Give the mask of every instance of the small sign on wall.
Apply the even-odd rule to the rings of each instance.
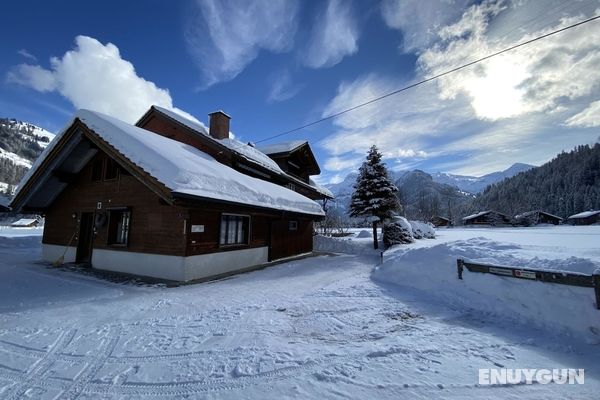
[[[102,202],[97,202],[97,208],[98,210],[102,209]]]
[[[191,228],[191,233],[203,233],[204,231],[204,225],[192,225]]]

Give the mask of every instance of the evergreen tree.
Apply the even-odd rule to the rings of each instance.
[[[381,162],[382,156],[374,144],[370,149],[367,155],[366,160],[360,168],[351,199],[350,210],[350,216],[355,217],[363,216],[371,219],[373,228],[374,248],[378,249],[377,230],[377,223],[389,217],[399,209],[399,204],[396,196],[397,188],[390,179],[385,164]]]

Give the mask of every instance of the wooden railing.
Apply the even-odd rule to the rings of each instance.
[[[457,271],[459,279],[463,279],[463,272],[465,267],[469,272],[488,273],[505,277],[545,282],[550,283],[574,286],[595,288],[596,308],[600,310],[600,274],[587,275],[583,274],[548,270],[542,270],[483,264],[469,262],[462,259],[457,259]]]

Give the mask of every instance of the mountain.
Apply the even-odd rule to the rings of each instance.
[[[399,189],[398,195],[407,217],[414,218],[427,219],[436,214],[452,214],[452,210],[457,206],[471,200],[474,196],[450,185],[434,181],[431,175],[419,170],[412,171],[390,172],[391,178]],[[340,214],[346,214],[349,207],[357,176],[357,173],[349,173],[341,183],[324,185],[335,195],[335,200],[330,207],[334,209]]]
[[[475,199],[470,207],[471,211],[493,209],[512,216],[516,214],[533,210],[542,210],[565,218],[576,213],[592,209],[600,210],[600,142],[592,146],[579,146],[569,153],[563,152],[549,162],[539,167],[521,173],[492,185],[486,189]]]
[[[491,173],[480,177],[457,175],[446,173],[438,172],[431,174],[435,182],[442,183],[455,186],[466,192],[476,194],[481,192],[488,186],[526,171],[536,167],[535,166],[522,163],[516,163],[505,170]]]
[[[19,121],[14,119],[0,118],[0,192],[11,192],[14,187],[49,143],[56,135],[44,129],[30,123]]]
[[[404,214],[409,218],[414,219],[427,220],[436,215],[448,215],[452,216],[456,207],[472,200],[475,196],[465,192],[456,187],[444,183],[436,182],[431,175],[420,170],[415,170],[399,173],[395,183],[399,190],[398,195],[400,201],[404,208]]]

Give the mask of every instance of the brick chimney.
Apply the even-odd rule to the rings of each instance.
[[[222,111],[220,110],[209,114],[210,121],[209,134],[214,138],[219,140],[222,139],[229,138],[229,134],[230,122],[231,117]]]

